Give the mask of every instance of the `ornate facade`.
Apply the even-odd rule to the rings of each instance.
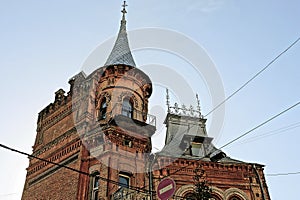
[[[232,159],[212,145],[212,139],[207,134],[205,124],[206,120],[201,116],[200,109],[169,107],[165,122],[167,128],[165,146],[161,152],[152,155],[151,136],[155,133],[156,118],[148,114],[148,101],[153,89],[150,78],[143,72],[137,68],[131,53],[127,37],[125,16],[126,12],[124,4],[123,15],[118,36],[112,51],[104,66],[87,76],[82,72],[78,74],[69,80],[70,89],[67,94],[61,89],[55,93],[55,100],[39,113],[37,125],[37,133],[32,155],[29,159],[29,164],[22,199],[84,199],[88,200],[143,199],[157,199],[155,191],[160,181],[166,177],[171,177],[176,183],[176,190],[172,199],[193,199],[189,196],[193,191],[194,187],[193,183],[194,169],[201,164],[212,191],[213,199],[220,200],[259,200],[270,199],[263,171],[263,165],[247,163]]]

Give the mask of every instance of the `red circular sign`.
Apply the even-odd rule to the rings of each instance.
[[[157,191],[157,196],[158,196],[160,200],[166,200],[171,197],[174,193],[176,188],[176,185],[173,179],[169,178],[166,178],[162,180],[159,184],[156,191]]]

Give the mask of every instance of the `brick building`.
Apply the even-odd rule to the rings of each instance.
[[[151,136],[155,133],[156,129],[155,125],[156,121],[155,117],[148,114],[148,100],[153,90],[150,78],[136,66],[129,47],[126,29],[125,6],[118,36],[114,46],[104,66],[99,68],[87,76],[82,72],[78,74],[69,80],[70,90],[66,93],[61,89],[55,93],[55,100],[39,113],[37,124],[37,133],[32,155],[35,156],[30,158],[22,199],[79,199],[94,200],[101,199],[105,200],[114,199],[150,199],[150,192],[156,200],[155,190],[162,179],[170,176],[176,183],[176,189],[173,199],[191,199],[190,195],[193,191],[193,186],[194,169],[201,164],[212,191],[213,199],[240,200],[259,200],[270,199],[263,171],[263,166],[258,164],[244,162],[232,159],[212,145],[212,139],[207,134],[205,124],[206,120],[202,117],[199,109],[173,107],[169,105],[165,123],[167,127],[165,146],[161,152],[152,155]],[[42,160],[33,157],[43,158]]]

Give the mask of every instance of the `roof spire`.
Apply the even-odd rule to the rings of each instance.
[[[111,52],[104,66],[116,65],[121,64],[128,65],[134,67],[136,66],[132,55],[129,46],[126,29],[126,20],[125,16],[127,12],[126,9],[127,5],[125,0],[122,6],[123,8],[121,12],[123,13],[121,24],[117,39]]]

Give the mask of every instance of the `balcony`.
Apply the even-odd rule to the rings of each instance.
[[[120,104],[115,104],[113,108],[110,113],[110,116],[114,117],[118,115],[121,115],[134,120],[134,121],[138,121],[152,126],[156,127],[156,117],[153,115],[148,114],[147,112],[143,112],[134,108],[129,107],[125,107]]]

